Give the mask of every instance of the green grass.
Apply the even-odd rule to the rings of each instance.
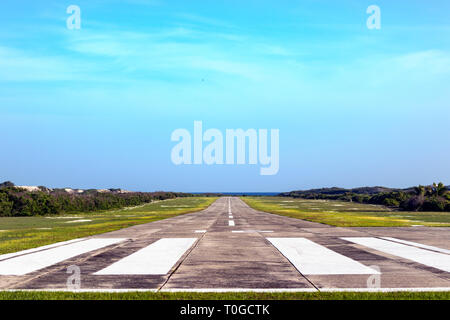
[[[193,197],[191,198],[179,198],[155,202],[141,206],[102,212],[73,214],[67,215],[40,217],[0,217],[0,254],[18,251],[50,244],[57,242],[113,231],[132,226],[172,217],[183,214],[195,212],[206,208],[218,198],[210,197]],[[77,220],[91,220],[89,221],[72,222]]]
[[[143,292],[111,293],[83,293],[61,292],[37,292],[22,291],[18,292],[0,292],[0,300],[248,300],[350,300],[450,300],[450,291],[444,292],[400,292],[380,293],[358,292],[343,292],[287,293],[257,293],[253,292],[225,293],[190,293],[192,292],[169,293],[157,292],[159,293]]]
[[[363,204],[340,201],[314,200],[307,200],[283,197],[242,197],[241,199],[254,209],[262,211],[324,224],[343,227],[401,227],[419,225],[437,227],[450,227],[450,212],[417,212],[395,211],[383,206]]]

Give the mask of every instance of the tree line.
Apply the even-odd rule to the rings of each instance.
[[[309,199],[338,200],[369,204],[374,204],[383,205],[401,210],[412,211],[431,211],[450,212],[450,193],[448,188],[441,182],[426,186],[419,185],[415,187],[404,189],[392,189],[381,187],[369,187],[352,189],[330,188],[317,189],[302,191],[293,191],[280,194],[280,196]]]
[[[121,193],[111,189],[109,192],[100,192],[96,190],[88,190],[81,193],[70,193],[63,190],[53,190],[43,187],[39,187],[39,191],[29,191],[15,186],[10,182],[5,182],[0,184],[0,216],[31,216],[54,215],[65,213],[80,212],[89,212],[103,210],[119,209],[124,207],[141,205],[147,203],[157,200],[173,199],[171,198],[193,196],[192,194],[171,192],[135,192]]]

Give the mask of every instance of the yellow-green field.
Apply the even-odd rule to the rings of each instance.
[[[136,207],[102,212],[75,214],[54,216],[38,217],[0,217],[0,254],[18,251],[63,241],[112,231],[136,225],[150,222],[172,217],[179,215],[198,211],[206,208],[218,198],[210,197],[190,197],[188,198],[180,198],[160,201]]]
[[[395,211],[383,206],[362,204],[351,202],[323,200],[307,200],[283,197],[242,197],[241,199],[253,208],[257,210],[309,221],[344,227],[391,227],[417,226],[450,227],[450,212],[417,212]]]

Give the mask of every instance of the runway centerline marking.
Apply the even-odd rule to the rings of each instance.
[[[450,256],[448,255],[410,246],[411,245],[402,244],[382,239],[370,237],[347,237],[342,239],[373,249],[409,260],[425,265],[448,272],[450,272]]]
[[[163,238],[136,252],[93,274],[96,275],[166,275],[179,260],[188,249],[196,242],[197,238]]]
[[[91,251],[97,250],[104,247],[121,242],[127,239],[115,239],[95,238],[82,241],[76,242],[48,249],[43,251],[39,251],[5,260],[0,261],[0,275],[24,275],[50,266],[71,258]]]
[[[267,240],[273,244],[303,275],[329,275],[350,274],[354,275],[361,274],[379,274],[379,272],[364,265],[352,259],[335,252],[325,247],[305,238],[267,238]]]

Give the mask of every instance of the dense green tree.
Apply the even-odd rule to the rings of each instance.
[[[75,212],[85,212],[123,208],[127,206],[134,206],[151,202],[151,201],[168,199],[178,197],[193,196],[189,194],[166,192],[140,193],[141,192],[122,193],[118,192],[99,192],[95,190],[79,194],[77,193],[71,193],[61,190],[56,190],[52,191],[44,187],[40,187],[40,191],[31,192],[10,186],[0,189],[0,216],[23,216],[46,215]]]
[[[381,187],[367,187],[351,189],[335,188],[329,188],[315,189],[303,191],[293,191],[279,195],[284,196],[307,199],[322,199],[331,200],[352,201],[360,203],[366,203],[383,205],[404,210],[415,211],[446,211],[450,212],[450,193],[444,184],[441,182],[437,184],[435,183],[430,186],[424,186],[420,185],[414,188],[402,189],[392,189]]]

